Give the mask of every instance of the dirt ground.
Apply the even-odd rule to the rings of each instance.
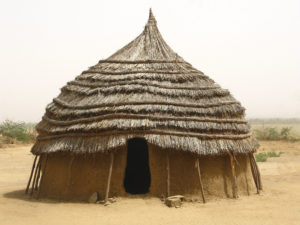
[[[266,151],[284,152],[279,158],[268,158],[267,162],[258,163],[262,176],[264,191],[259,195],[243,196],[238,199],[214,199],[205,204],[199,203],[189,203],[185,202],[181,208],[167,208],[158,198],[118,198],[116,202],[108,206],[96,204],[74,203],[67,203],[44,200],[37,201],[24,195],[24,191],[34,157],[29,152],[30,146],[23,146],[0,149],[0,225],[7,225],[35,225],[70,224],[74,225],[81,224],[103,224],[107,225],[114,224],[129,225],[140,224],[146,225],[151,224],[203,224],[208,225],[212,224],[221,225],[253,225],[258,224],[269,225],[300,224],[300,142],[291,143],[283,142],[262,142],[259,151]]]

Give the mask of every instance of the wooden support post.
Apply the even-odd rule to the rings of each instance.
[[[114,159],[114,155],[111,151],[110,156],[110,164],[108,178],[107,182],[107,186],[105,198],[105,202],[107,202],[109,195],[110,188],[111,178],[113,166]]]
[[[251,155],[251,156],[253,163],[253,164],[256,170],[258,185],[259,190],[260,190],[264,189],[262,187],[261,177],[260,172],[258,167],[254,156],[252,152]]]
[[[233,196],[234,198],[238,198],[237,183],[236,173],[235,168],[235,163],[234,158],[231,152],[229,153],[231,168],[233,180]]]
[[[34,159],[34,162],[33,162],[31,171],[29,179],[27,185],[25,192],[25,194],[27,194],[29,189],[32,178],[33,172],[35,168],[36,162],[38,156],[36,155]]]
[[[34,176],[33,175],[34,178],[32,184],[30,195],[31,197],[32,195],[33,194],[36,182],[38,170],[40,163],[40,156],[37,164],[37,165],[35,169]]]
[[[259,184],[259,189],[262,190],[263,190],[263,185],[262,184],[260,172],[258,167],[256,161],[255,162],[254,160],[257,171]]]
[[[167,152],[166,156],[166,160],[167,168],[166,166],[167,174],[167,197],[171,196],[170,195],[170,166],[169,157],[169,153]]]
[[[75,157],[72,153],[71,157],[68,170],[68,180],[66,192],[68,191],[71,185],[72,173],[72,168],[73,162],[75,158]]]
[[[41,162],[41,158],[39,159],[38,168],[38,172],[36,182],[34,189],[34,190],[38,190],[39,179],[40,177],[41,165],[40,160]]]
[[[43,167],[42,172],[41,179],[38,191],[37,198],[37,200],[40,196],[41,188],[43,184],[44,177],[45,177],[47,162],[48,158],[48,154],[45,154],[44,164]],[[42,164],[42,161],[41,162]]]
[[[252,155],[253,154],[249,153],[249,157],[251,170],[255,185],[257,190],[257,194],[258,194],[260,193],[259,188],[259,186],[257,176],[255,167],[253,163],[253,160]]]
[[[196,161],[198,173],[200,186],[201,193],[202,197],[203,203],[206,203],[204,195],[203,186],[201,177],[201,173],[199,160],[198,157]]]
[[[252,175],[257,189],[257,194],[259,194],[262,189],[261,180],[260,181],[260,176],[257,165],[255,159],[253,155],[253,153],[249,153],[250,164],[251,168]]]

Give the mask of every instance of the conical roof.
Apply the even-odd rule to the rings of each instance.
[[[149,19],[144,30],[137,38],[108,58],[91,67],[61,89],[61,93],[47,107],[42,120],[36,127],[39,135],[35,144],[32,149],[33,154],[49,153],[60,151],[69,151],[79,153],[86,153],[110,151],[126,144],[128,139],[134,137],[143,137],[150,143],[166,149],[192,152],[201,155],[212,155],[230,152],[237,153],[246,153],[255,151],[258,146],[257,141],[251,137],[250,129],[244,114],[245,110],[237,100],[232,96],[228,90],[223,89],[207,76],[187,63],[170,48],[163,39],[158,29],[156,21],[150,9]]]

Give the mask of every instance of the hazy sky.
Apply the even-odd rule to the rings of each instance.
[[[109,56],[132,40],[141,33],[148,18],[148,11],[151,6],[158,23],[158,27],[167,43],[181,56],[195,67],[209,76],[224,88],[228,89],[246,108],[247,117],[300,117],[300,0],[186,0],[182,1],[168,0],[149,1],[145,0],[128,1],[114,0],[86,0],[82,1],[68,0],[18,0],[4,1],[0,0],[0,120],[9,119],[36,122],[40,120],[48,103],[59,94],[60,88],[84,70]]]

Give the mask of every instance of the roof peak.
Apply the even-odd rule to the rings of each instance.
[[[147,23],[142,33],[136,38],[131,42],[111,56],[107,60],[133,61],[143,61],[147,60],[154,61],[156,60],[161,61],[185,61],[181,57],[176,54],[167,44],[163,39],[157,27],[156,20],[150,7],[149,14],[149,18]]]
[[[149,12],[149,18],[147,24],[148,25],[154,25],[152,24],[156,25],[157,23],[157,22],[152,12],[152,10],[150,7]]]

